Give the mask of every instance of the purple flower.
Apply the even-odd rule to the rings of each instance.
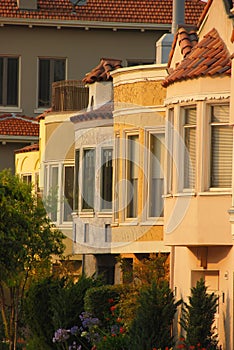
[[[59,342],[63,342],[67,340],[69,337],[69,331],[65,329],[64,329],[61,328],[56,331],[55,331],[53,339],[52,338],[53,343]]]

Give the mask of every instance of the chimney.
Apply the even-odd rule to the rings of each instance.
[[[173,5],[172,24],[172,28],[171,30],[172,34],[176,34],[177,30],[179,25],[184,25],[185,23],[185,0],[173,0]]]
[[[17,0],[17,5],[20,10],[37,10],[37,0]]]

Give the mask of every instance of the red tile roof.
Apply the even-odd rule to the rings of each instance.
[[[17,0],[0,0],[0,19],[4,24],[4,19],[15,19],[13,23],[17,23],[17,19],[24,20],[37,20],[39,25],[41,22],[48,22],[48,20],[53,20],[55,21],[54,25],[60,21],[71,21],[75,25],[79,25],[79,21],[92,22],[141,23],[164,24],[171,24],[172,20],[172,4],[173,0],[87,0],[87,4],[83,6],[75,6],[75,14],[72,14],[73,6],[69,0],[38,0],[38,10],[24,10],[17,7]],[[186,0],[185,13],[185,20],[187,24],[196,24],[206,4],[199,0]]]
[[[113,79],[110,74],[110,72],[118,68],[122,67],[121,63],[122,61],[121,60],[105,58],[102,58],[97,66],[91,70],[91,72],[86,74],[82,81],[83,82],[87,84],[91,84],[97,81],[108,81]]]
[[[20,149],[13,151],[16,153],[22,153],[35,151],[39,151],[39,144],[31,144],[33,145],[26,146]]]
[[[0,115],[0,135],[19,136],[29,136],[38,137],[39,135],[39,123],[33,118],[25,116],[17,115],[13,113],[9,113],[11,114],[6,114]]]
[[[114,104],[111,100],[110,102],[108,102],[95,109],[89,111],[85,111],[84,113],[76,115],[70,118],[70,120],[74,123],[76,123],[86,121],[97,120],[112,119],[113,117]]]
[[[191,50],[182,61],[169,75],[162,84],[166,87],[175,82],[190,79],[207,76],[213,76],[219,74],[231,75],[231,57],[223,41],[220,37],[217,31],[213,28],[210,32],[208,32],[198,44],[191,49]]]

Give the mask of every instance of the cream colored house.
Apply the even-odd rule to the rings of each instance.
[[[209,291],[214,291],[219,297],[219,304],[216,317],[216,325],[222,349],[232,350],[234,346],[233,339],[233,274],[234,270],[233,231],[231,223],[233,219],[233,193],[232,171],[233,157],[233,133],[231,125],[232,121],[233,92],[231,70],[232,62],[231,55],[234,51],[234,46],[232,38],[233,30],[233,21],[231,17],[232,2],[220,0],[208,1],[206,9],[200,21],[197,33],[186,27],[179,29],[173,44],[169,65],[169,75],[162,84],[167,90],[165,102],[167,111],[166,136],[167,157],[166,162],[165,207],[165,223],[164,236],[165,244],[171,247],[171,286],[174,290],[177,298],[187,298],[190,294],[190,288],[195,286],[197,280],[204,277]]]
[[[164,176],[165,134],[165,113],[164,100],[166,91],[161,84],[167,73],[165,64],[152,65],[118,69],[111,73],[113,78],[115,107],[114,112],[114,129],[115,151],[113,198],[113,215],[111,251],[120,255],[133,265],[139,260],[149,257],[151,253],[170,253],[170,248],[165,246],[163,240],[164,208],[163,198]]]

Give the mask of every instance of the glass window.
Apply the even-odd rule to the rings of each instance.
[[[0,57],[0,105],[5,106],[18,106],[18,96],[19,76],[19,58],[17,57]]]
[[[84,150],[83,165],[83,183],[82,202],[82,209],[94,209],[95,184],[95,150],[93,149],[86,149],[88,150]]]
[[[127,216],[128,218],[132,218],[137,217],[138,203],[138,184],[139,162],[139,152],[138,135],[128,136],[127,163],[127,179],[129,183],[127,187]]]
[[[23,182],[28,183],[26,184],[31,184],[32,182],[32,175],[31,174],[29,175],[23,175],[22,178]]]
[[[167,142],[166,140],[167,148],[167,182],[166,189],[167,193],[172,193],[173,175],[173,154],[174,134],[174,109],[170,109],[168,113],[168,118],[166,126],[166,132]]]
[[[111,210],[112,206],[112,176],[113,172],[112,155],[112,149],[102,149],[102,157],[101,178],[101,209],[104,210]]]
[[[79,162],[80,152],[81,151],[77,150],[75,152],[75,166],[74,183],[74,193],[73,198],[74,196],[74,202],[73,206],[74,210],[78,210],[78,206],[79,192]]]
[[[63,220],[66,221],[72,221],[71,212],[72,214],[73,206],[73,193],[74,173],[74,166],[65,166],[64,169],[64,196],[63,215]]]
[[[193,189],[195,186],[195,182],[196,160],[196,109],[197,108],[193,107],[192,108],[188,108],[184,109],[184,125],[183,123],[184,141],[185,147],[184,154],[184,188],[187,189]]]
[[[164,154],[165,150],[164,145],[164,134],[150,134],[150,173],[149,196],[149,217],[159,217],[163,216],[163,199],[164,175],[163,169],[164,165]]]
[[[54,167],[51,167],[50,179],[50,183],[49,198],[50,208],[51,220],[53,221],[57,221],[58,200],[58,167],[56,166],[52,166]]]
[[[62,80],[65,80],[65,67],[66,63],[65,59],[56,59],[40,58],[39,61],[39,87],[38,106],[43,108],[46,107],[50,107],[51,102],[51,98],[52,84],[54,82]]]
[[[232,179],[232,147],[233,140],[232,131],[232,127],[228,125],[229,121],[229,105],[216,105],[211,107],[211,120],[210,124],[211,130],[211,159],[210,182],[210,187],[223,188],[230,188]]]

